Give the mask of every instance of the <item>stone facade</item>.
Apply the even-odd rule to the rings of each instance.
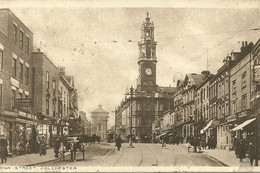
[[[91,134],[94,135],[94,134],[100,137],[102,142],[107,140],[107,132],[108,134],[107,127],[107,123],[109,116],[108,117],[109,112],[105,111],[102,107],[102,105],[98,105],[98,108],[95,110],[91,112],[92,123],[91,126]]]

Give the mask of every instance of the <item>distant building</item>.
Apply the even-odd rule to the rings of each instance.
[[[109,112],[105,111],[102,107],[102,105],[98,105],[98,108],[91,112],[92,123],[91,128],[91,133],[92,135],[95,134],[100,137],[101,137],[101,141],[105,141],[107,138],[107,132],[108,134],[107,127],[107,123],[109,116],[108,117]]]

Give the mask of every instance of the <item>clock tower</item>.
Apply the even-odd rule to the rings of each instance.
[[[157,43],[154,39],[154,26],[153,22],[151,22],[149,17],[149,13],[147,13],[147,16],[145,20],[142,25],[141,32],[141,40],[139,43],[138,41],[139,53],[138,63],[139,67],[139,75],[137,83],[137,92],[142,92],[151,93],[155,92],[157,87],[156,82],[156,65],[157,61],[156,52],[156,47]]]

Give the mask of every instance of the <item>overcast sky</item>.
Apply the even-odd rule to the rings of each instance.
[[[114,107],[118,105],[124,97],[125,90],[132,85],[136,88],[136,79],[138,76],[138,44],[141,34],[141,24],[145,19],[147,10],[149,11],[151,20],[155,23],[155,38],[157,42],[157,84],[163,86],[176,85],[173,81],[173,77],[182,78],[188,73],[199,73],[207,68],[207,46],[208,48],[208,55],[209,69],[212,73],[216,73],[217,69],[221,67],[223,58],[232,51],[238,51],[241,45],[241,41],[246,41],[255,43],[260,37],[259,31],[249,29],[260,28],[260,14],[259,9],[222,9],[169,8],[77,8],[18,8],[12,7],[11,10],[34,34],[34,42],[37,47],[41,47],[42,52],[47,52],[47,56],[58,66],[66,66],[66,74],[75,76],[76,87],[78,88],[80,100],[80,110],[85,111],[89,117],[92,110],[96,109],[98,104],[102,104],[104,109],[110,112],[110,118],[109,122],[110,126],[114,124]],[[127,42],[132,39],[135,42]]]

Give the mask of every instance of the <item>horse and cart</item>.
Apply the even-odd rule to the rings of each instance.
[[[86,137],[82,135],[77,135],[79,136],[74,135],[76,136],[66,136],[62,139],[59,142],[57,139],[57,146],[55,149],[56,156],[62,158],[64,162],[65,160],[66,153],[70,152],[70,160],[72,161],[76,161],[76,153],[78,152],[82,152],[83,158],[84,161],[85,157],[85,147],[88,142],[87,140],[86,142]]]

